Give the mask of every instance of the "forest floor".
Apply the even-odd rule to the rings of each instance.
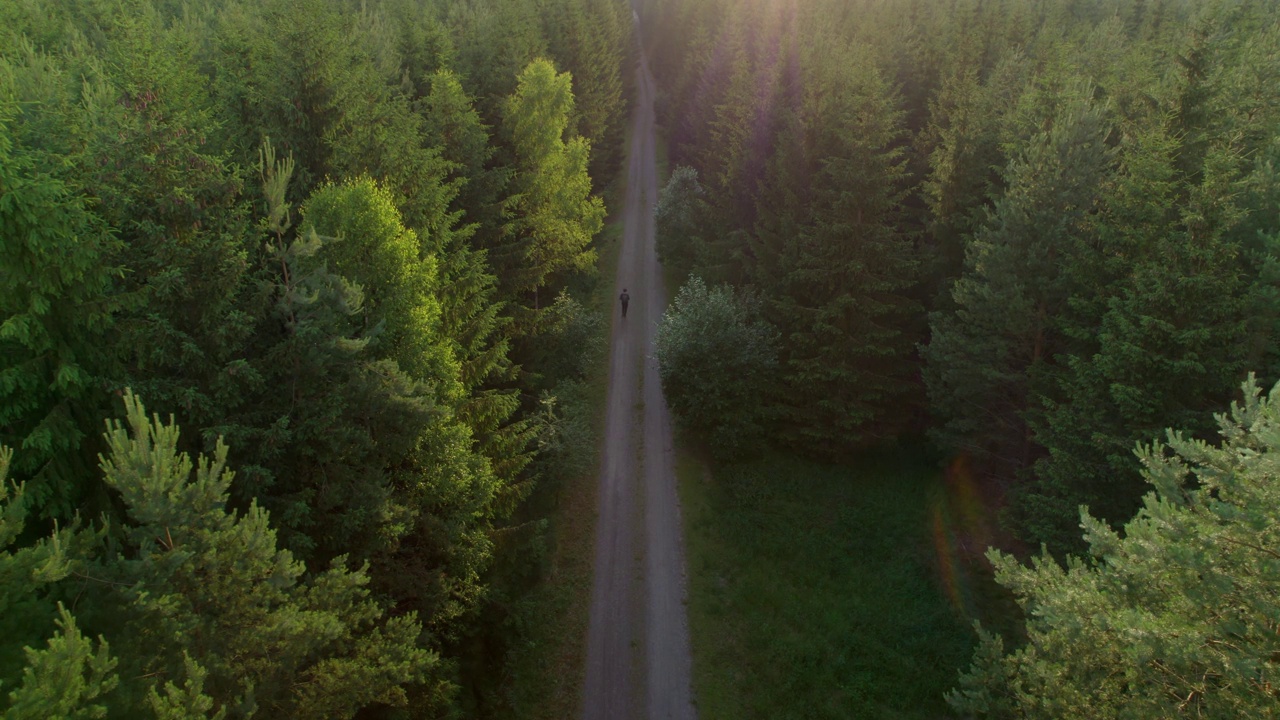
[[[637,68],[636,98],[629,154],[623,237],[615,285],[629,290],[631,302],[627,318],[615,318],[610,345],[610,381],[598,502],[593,587],[588,634],[583,716],[589,720],[623,720],[627,718],[695,718],[691,691],[691,658],[685,610],[685,583],[680,513],[676,489],[670,415],[663,397],[652,350],[657,321],[666,305],[662,273],[655,256],[652,209],[657,198],[656,146],[653,105],[653,80],[643,54]]]
[[[949,717],[943,694],[956,685],[959,670],[968,667],[975,638],[970,624],[977,618],[989,627],[1010,616],[1009,599],[994,585],[986,568],[962,547],[993,527],[994,514],[973,504],[969,487],[911,449],[871,453],[845,465],[820,465],[781,455],[712,470],[691,451],[682,447],[678,466],[690,572],[689,611],[694,653],[694,684],[701,716],[710,720],[744,718],[843,718],[856,717],[928,719]]]

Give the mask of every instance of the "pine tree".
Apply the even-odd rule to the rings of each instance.
[[[50,598],[50,586],[84,569],[84,559],[96,537],[72,524],[56,527],[52,535],[32,542],[17,542],[26,534],[30,500],[26,493],[26,484],[12,484],[9,475],[13,454],[9,448],[0,446],[0,631],[0,678],[14,678],[24,673],[23,667],[40,666],[30,670],[36,675],[25,683],[25,690],[10,692],[10,702],[25,707],[29,718],[44,703],[57,703],[48,694],[72,687],[73,681],[55,682],[59,673],[80,678],[90,649],[89,643],[80,636],[70,615]],[[107,689],[105,653],[103,649],[99,682],[88,682],[83,687],[85,700]],[[60,617],[60,629],[55,632],[48,651],[37,664],[30,646],[41,644],[54,628],[55,615]],[[68,691],[66,701],[77,704],[81,697]],[[17,699],[14,694],[24,694],[26,701]]]
[[[121,677],[131,678],[113,707],[155,705],[156,678],[171,679],[162,689],[170,707],[181,692],[172,680],[183,679],[189,690],[197,685],[221,709],[236,717],[254,709],[269,716],[348,717],[371,703],[403,704],[405,684],[420,680],[438,660],[417,645],[420,628],[413,613],[388,619],[369,596],[365,570],[348,570],[341,556],[326,570],[304,579],[306,567],[278,547],[267,513],[254,504],[242,515],[225,509],[233,474],[226,466],[228,448],[219,442],[212,458],[193,459],[178,450],[179,428],[148,417],[140,401],[125,393],[126,423],[110,421],[106,436],[109,452],[100,460],[104,479],[128,508],[128,520],[114,536],[119,548],[101,555],[92,574],[106,582],[96,597],[86,602],[81,617],[114,629]]]
[[[47,720],[51,718],[74,720],[103,718],[107,716],[107,707],[97,702],[117,686],[119,679],[114,672],[118,661],[110,656],[110,646],[99,636],[96,646],[81,634],[72,615],[59,603],[58,633],[49,639],[46,648],[40,650],[26,649],[27,664],[23,671],[21,686],[9,693],[9,706],[3,716],[7,720]]]
[[[1280,503],[1274,476],[1280,424],[1280,385],[1264,398],[1252,377],[1244,386],[1244,401],[1218,417],[1222,442],[1215,446],[1171,430],[1166,443],[1138,447],[1144,479],[1155,490],[1144,497],[1142,509],[1119,533],[1082,510],[1080,516],[1089,556],[1068,558],[1065,567],[1044,554],[1025,567],[1016,559],[993,550],[989,554],[999,582],[1016,594],[1027,619],[1027,644],[1007,654],[1002,638],[984,632],[972,665],[947,700],[959,713],[990,718],[1076,718],[1267,717],[1275,713],[1274,598],[1280,590],[1280,571],[1274,555]]]

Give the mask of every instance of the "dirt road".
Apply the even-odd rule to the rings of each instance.
[[[617,287],[628,289],[631,299],[627,318],[615,317],[611,341],[610,376],[588,641],[583,715],[586,720],[696,719],[691,690],[691,656],[685,609],[684,559],[673,460],[671,424],[652,351],[657,324],[665,305],[662,277],[655,250],[652,209],[657,197],[652,77],[643,53],[637,69],[637,94],[631,139],[623,237],[617,272]]]

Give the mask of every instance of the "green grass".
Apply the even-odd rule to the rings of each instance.
[[[954,686],[958,669],[968,665],[973,644],[969,615],[947,599],[942,572],[955,564],[937,556],[933,530],[937,509],[946,507],[948,492],[935,466],[908,453],[875,453],[847,466],[824,466],[782,456],[717,469],[713,474],[686,449],[678,457],[690,581],[689,613],[694,656],[694,682],[701,720],[749,718],[947,718],[942,693]]]

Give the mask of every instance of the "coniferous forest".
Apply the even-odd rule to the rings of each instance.
[[[1280,4],[1273,0],[643,0],[588,0],[3,0],[0,4],[0,714],[5,718],[524,718],[509,690],[539,614],[562,483],[598,474],[599,399],[591,389],[613,321],[592,301],[613,271],[599,268],[623,186],[634,67],[643,52],[656,78],[658,127],[670,165],[652,209],[659,259],[677,287],[656,332],[655,356],[683,444],[717,473],[747,477],[751,466],[850,468],[888,447],[965,471],[998,513],[1000,527],[966,558],[1009,592],[1008,607],[966,636],[938,703],[952,718],[1280,717],[1280,391],[1266,392],[1280,380]],[[800,717],[846,717],[850,706],[801,709]],[[745,503],[774,493],[739,482]]]
[[[568,289],[589,282],[604,209],[599,194],[618,172],[622,151],[624,61],[631,55],[631,12],[612,0],[445,2],[52,0],[6,0],[0,7],[0,437],[7,476],[0,519],[0,680],[9,718],[350,717],[363,707],[368,716],[442,717],[467,706],[482,673],[501,673],[504,617],[533,569],[539,528],[518,510],[536,482],[549,483],[584,450],[554,442],[560,426],[586,410],[547,399],[568,394],[583,372],[579,350],[600,328]]]
[[[1000,507],[995,571],[1025,612],[1025,625],[1004,637],[985,633],[962,684],[948,698],[951,713],[998,718],[1279,717],[1278,660],[1272,650],[1280,609],[1280,519],[1274,463],[1276,409],[1258,395],[1280,379],[1280,277],[1280,5],[1267,0],[804,0],[657,0],[644,28],[659,86],[658,115],[669,139],[672,168],[656,210],[658,253],[684,284],[668,313],[657,347],[672,408],[728,464],[725,495],[756,488],[757,467],[741,465],[743,451],[768,444],[794,455],[857,465],[860,451],[889,443],[939,453]],[[711,616],[725,610],[712,586]],[[850,663],[834,648],[826,663]],[[807,716],[842,717],[814,707]]]

